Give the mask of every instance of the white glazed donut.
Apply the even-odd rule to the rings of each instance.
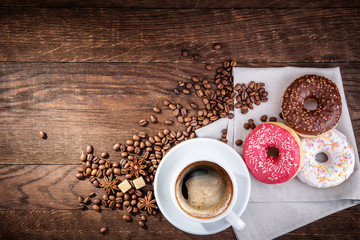
[[[348,140],[343,134],[336,130],[333,130],[319,137],[313,138],[303,138],[301,139],[303,151],[303,166],[297,175],[300,180],[311,186],[319,188],[326,188],[338,185],[350,177],[354,169],[355,159],[354,151]],[[328,160],[325,162],[319,162],[315,160],[315,156],[319,153],[324,153],[328,156]]]

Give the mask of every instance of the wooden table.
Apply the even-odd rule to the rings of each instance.
[[[65,0],[36,1],[2,0],[0,4],[0,178],[0,239],[102,239],[98,229],[105,224],[111,231],[102,238],[138,239],[195,239],[235,239],[232,229],[210,236],[200,237],[185,233],[172,226],[163,216],[149,217],[147,231],[138,227],[137,220],[129,224],[121,220],[123,211],[105,209],[100,213],[91,210],[81,211],[76,209],[76,196],[88,194],[93,188],[88,181],[78,181],[74,176],[80,164],[79,156],[88,144],[95,146],[95,155],[108,150],[111,159],[115,161],[121,157],[111,149],[114,143],[123,142],[141,129],[137,123],[140,119],[149,117],[155,104],[161,106],[164,100],[169,99],[186,105],[190,101],[200,101],[194,94],[176,96],[172,91],[179,81],[188,81],[192,75],[199,75],[213,80],[214,73],[205,70],[204,63],[210,63],[217,68],[225,59],[236,59],[239,66],[306,66],[319,67],[340,66],[347,100],[358,146],[360,141],[360,1],[264,1],[168,1],[161,3],[152,0],[134,1],[83,1]],[[356,206],[320,220],[284,235],[279,239],[354,239],[359,237],[360,207]],[[151,135],[166,127],[163,123],[149,125],[144,130]],[[188,49],[190,54],[201,54],[201,61],[195,61],[190,57],[181,57],[180,49]],[[170,111],[164,109],[158,119],[162,122],[172,115]],[[221,43],[222,48],[217,51],[212,50],[213,43]],[[46,140],[39,138],[39,131],[45,131],[48,136]],[[184,127],[178,123],[170,128],[174,130]]]

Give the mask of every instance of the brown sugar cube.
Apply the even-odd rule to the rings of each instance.
[[[134,181],[133,179],[133,183],[136,189],[139,189],[145,186],[146,184],[142,176],[139,176],[141,177],[135,179]]]
[[[118,185],[118,186],[123,193],[125,193],[132,188],[131,187],[131,186],[128,180],[125,180]]]

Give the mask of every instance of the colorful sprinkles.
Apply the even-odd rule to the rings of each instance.
[[[303,156],[303,166],[297,175],[300,180],[309,185],[318,188],[326,188],[338,185],[345,181],[353,173],[355,161],[354,151],[346,137],[341,133],[335,130],[333,130],[319,137],[313,138],[302,138]],[[327,162],[317,162],[315,156],[319,153],[324,152],[328,157]]]

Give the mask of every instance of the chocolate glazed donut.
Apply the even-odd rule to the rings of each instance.
[[[322,76],[314,75],[305,75],[293,81],[287,88],[283,94],[281,108],[285,122],[298,134],[303,137],[314,137],[319,136],[335,128],[340,118],[342,111],[342,103],[340,94],[336,84],[332,81]],[[316,102],[317,106],[316,109],[312,110],[305,107],[306,101],[311,101]]]

